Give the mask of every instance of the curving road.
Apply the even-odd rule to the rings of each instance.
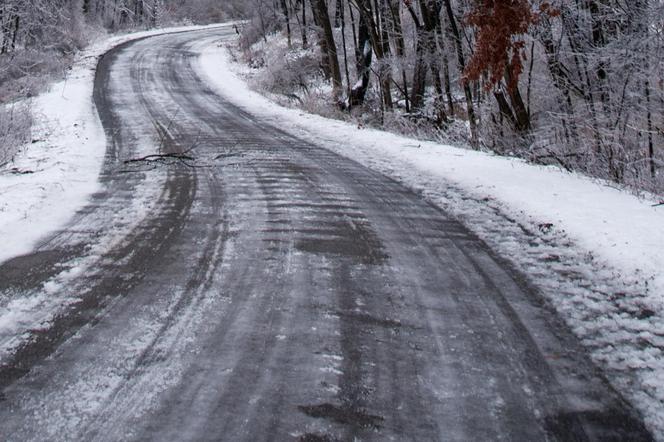
[[[100,178],[103,188],[66,228],[46,240],[34,253],[0,265],[0,307],[11,300],[46,291],[51,299],[71,300],[0,359],[0,440],[294,440],[309,441],[356,440],[651,440],[638,416],[608,385],[572,335],[525,281],[462,225],[389,178],[265,124],[212,92],[196,74],[197,50],[233,34],[229,27],[148,38],[118,47],[100,60],[94,98],[110,143]],[[154,153],[163,156],[128,162]]]

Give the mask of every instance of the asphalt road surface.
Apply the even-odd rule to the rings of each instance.
[[[110,143],[100,180],[103,188],[66,228],[44,241],[35,252],[0,265],[0,301],[40,291],[77,299],[0,362],[0,435],[2,440],[212,440],[245,441],[460,440],[650,440],[638,416],[594,368],[578,342],[526,281],[462,225],[391,179],[258,120],[211,91],[194,70],[197,48],[234,34],[227,28],[152,37],[118,47],[100,61],[94,98]],[[151,153],[164,156],[130,162]]]

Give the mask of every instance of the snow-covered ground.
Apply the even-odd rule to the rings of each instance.
[[[47,92],[30,100],[35,120],[32,137],[33,142],[21,148],[14,161],[0,170],[0,263],[33,250],[41,238],[63,226],[98,188],[98,178],[106,148],[106,138],[92,99],[95,69],[99,57],[112,48],[125,42],[153,35],[205,28],[207,26],[187,26],[139,32],[117,36],[98,42],[79,54],[75,63],[65,80],[52,85]]]
[[[528,164],[523,161],[441,144],[419,141],[305,113],[300,110],[282,107],[251,90],[245,80],[253,74],[249,69],[233,62],[221,43],[208,41],[200,44],[199,71],[217,92],[249,111],[297,136],[328,148],[396,178],[460,219],[488,243],[491,247],[525,273],[589,348],[596,363],[603,368],[612,382],[643,414],[647,423],[660,440],[664,440],[664,257],[664,206],[655,197],[641,198],[602,182],[554,168]]]

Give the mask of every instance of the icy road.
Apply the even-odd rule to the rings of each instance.
[[[258,120],[211,91],[195,71],[196,49],[233,36],[231,27],[153,37],[122,45],[103,57],[96,72],[95,99],[109,142],[101,180],[103,188],[66,228],[44,241],[35,252],[0,265],[0,306],[24,302],[16,323],[26,329],[18,335],[0,337],[0,440],[247,440],[331,441],[336,440],[651,440],[636,413],[616,394],[592,364],[579,343],[525,280],[459,223],[391,179]]]

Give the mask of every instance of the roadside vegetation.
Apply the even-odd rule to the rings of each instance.
[[[664,193],[664,7],[660,1],[586,0],[582,2],[525,0],[249,0],[251,19],[242,29],[238,57],[254,69],[254,84],[279,100],[318,113],[423,138],[465,144],[471,147],[524,158],[538,164],[553,164],[570,171],[577,171],[641,191]]]

